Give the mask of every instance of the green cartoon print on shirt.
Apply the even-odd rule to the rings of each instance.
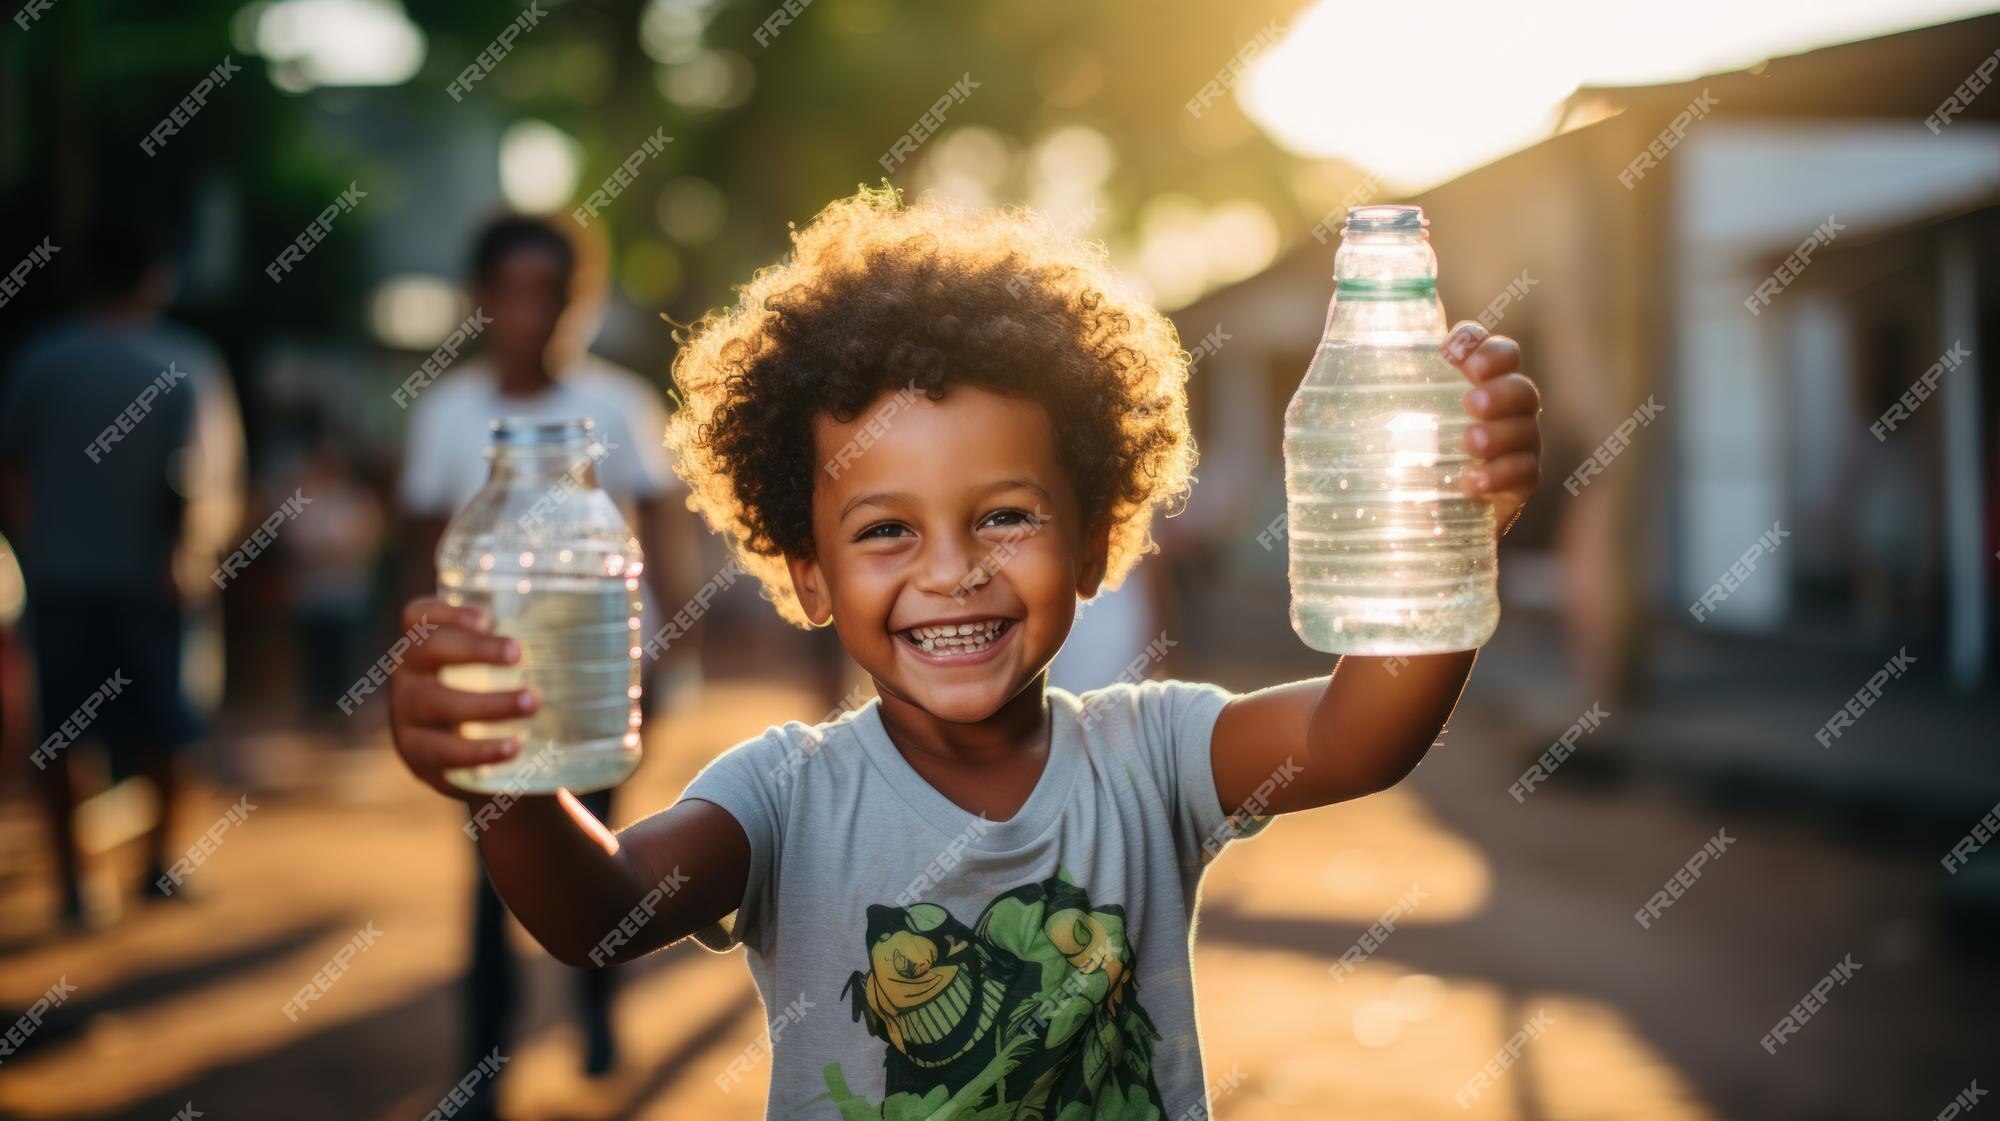
[[[1153,1044],[1161,1035],[1140,1004],[1122,906],[1093,906],[1086,892],[1062,872],[1048,880],[1016,888],[992,900],[970,928],[937,904],[868,907],[866,937],[869,969],[854,972],[840,994],[852,1000],[852,1017],[887,1045],[884,1060],[886,1099],[875,1105],[850,1092],[838,1062],[825,1068],[828,1094],[842,1121],[1160,1121],[1165,1110],[1152,1071]]]

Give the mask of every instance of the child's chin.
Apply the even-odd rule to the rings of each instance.
[[[975,723],[988,719],[997,713],[1006,701],[1005,691],[998,681],[989,685],[975,688],[957,687],[945,689],[926,688],[920,685],[912,691],[913,698],[931,716],[953,723]]]

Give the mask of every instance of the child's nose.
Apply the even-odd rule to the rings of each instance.
[[[977,543],[974,538],[949,534],[929,536],[918,557],[918,572],[914,583],[918,590],[931,594],[948,595],[960,598],[970,594],[990,573],[982,571],[978,561]]]

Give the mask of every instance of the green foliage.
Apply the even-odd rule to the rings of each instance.
[[[269,63],[243,48],[253,2],[196,0],[164,5],[127,0],[59,0],[29,31],[7,28],[0,104],[13,103],[21,130],[0,139],[0,192],[16,242],[80,229],[93,199],[111,191],[144,193],[189,214],[220,187],[233,214],[231,287],[205,294],[189,290],[190,310],[233,351],[251,350],[271,334],[364,343],[364,305],[372,284],[392,270],[458,274],[471,225],[500,206],[493,146],[508,123],[543,118],[579,139],[585,157],[577,194],[586,195],[658,128],[675,141],[602,216],[618,272],[643,321],[662,311],[683,322],[731,301],[733,288],[786,251],[788,225],[885,174],[878,160],[956,82],[969,75],[978,87],[945,114],[945,130],[977,125],[998,134],[1012,158],[993,201],[1026,201],[1031,145],[1062,126],[1085,125],[1110,140],[1117,162],[1091,201],[1106,211],[1090,236],[1132,243],[1139,209],[1159,194],[1258,200],[1289,229],[1304,226],[1288,180],[1295,167],[1225,99],[1196,120],[1184,106],[1269,20],[1288,21],[1299,0],[1080,4],[1065,0],[816,0],[771,33],[777,0],[537,0],[544,16],[460,102],[444,89],[527,5],[519,0],[403,0],[425,39],[425,64],[401,87],[284,92],[271,83]],[[270,258],[351,181],[371,196],[282,286],[260,275]],[[143,156],[136,143],[225,55],[244,68],[157,157]],[[661,226],[662,193],[683,176],[705,181],[722,204],[714,233],[681,240]],[[678,70],[719,62],[742,97],[725,108],[702,108],[669,98]],[[647,342],[658,354],[621,356],[659,372],[673,345],[664,324]],[[913,186],[931,141],[889,174],[898,186]],[[662,41],[690,61],[657,61]]]

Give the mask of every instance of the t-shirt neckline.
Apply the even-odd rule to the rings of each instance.
[[[909,764],[890,739],[881,718],[879,698],[872,701],[853,725],[870,761],[906,804],[947,837],[964,839],[964,846],[987,854],[1004,854],[1025,848],[1039,841],[1058,821],[1081,767],[1075,698],[1057,687],[1046,689],[1050,723],[1050,747],[1042,772],[1027,800],[1009,819],[976,826],[980,818],[947,798]]]
[[[568,394],[570,387],[567,380],[582,363],[572,363],[552,375],[547,384],[535,393],[527,395],[509,395],[503,391],[498,368],[488,363],[478,368],[485,393],[496,416],[505,416],[507,407],[516,406],[530,409],[550,407],[562,401]],[[595,418],[601,426],[604,422],[603,418]]]

